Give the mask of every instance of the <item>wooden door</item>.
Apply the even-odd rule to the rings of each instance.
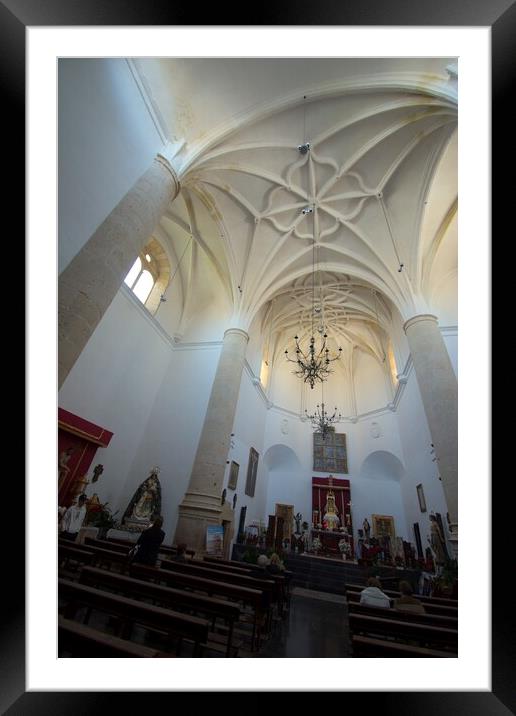
[[[292,529],[294,510],[294,505],[276,504],[275,509],[275,513],[276,517],[281,517],[283,520],[283,534],[281,535],[276,534],[276,540],[279,536],[282,539],[291,539]]]

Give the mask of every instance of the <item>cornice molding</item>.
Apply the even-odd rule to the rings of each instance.
[[[162,141],[165,145],[169,142],[168,129],[157,104],[152,96],[145,79],[138,69],[134,60],[126,57],[127,64],[137,86],[146,108]]]
[[[129,288],[124,283],[120,290],[121,294],[137,309],[142,317],[153,327],[156,332],[170,347],[172,351],[213,350],[222,348],[223,341],[178,342],[168,334],[158,321],[154,318]],[[361,422],[371,418],[390,414],[398,409],[408,381],[413,372],[413,364],[411,355],[409,354],[402,372],[397,375],[398,382],[393,400],[385,406],[377,409],[353,416],[343,418],[338,422],[346,424]],[[260,398],[268,410],[273,410],[282,414],[299,419],[302,423],[306,421],[306,417],[296,412],[275,404],[268,399],[259,377],[255,374],[246,358],[244,364],[244,370],[250,379]],[[440,328],[443,335],[458,335],[458,326],[447,326]]]

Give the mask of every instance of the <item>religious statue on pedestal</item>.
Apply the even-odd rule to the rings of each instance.
[[[139,530],[143,530],[150,526],[152,520],[155,515],[160,515],[161,511],[161,488],[158,476],[159,468],[154,467],[149,476],[138,488],[132,498],[126,510],[122,519],[122,524],[127,527]]]
[[[325,513],[323,517],[323,526],[325,525],[328,530],[337,529],[340,524],[340,520],[338,516],[338,512],[335,505],[335,497],[333,491],[329,489],[327,497],[327,501],[324,509]]]
[[[296,535],[300,535],[301,533],[301,528],[302,514],[298,512],[294,517],[294,519],[296,526],[296,532],[295,530]]]

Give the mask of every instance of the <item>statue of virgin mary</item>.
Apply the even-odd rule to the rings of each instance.
[[[158,468],[154,468],[147,479],[140,485],[134,494],[126,510],[122,519],[122,524],[131,527],[139,529],[144,529],[149,526],[154,516],[161,514],[161,488],[158,476]]]

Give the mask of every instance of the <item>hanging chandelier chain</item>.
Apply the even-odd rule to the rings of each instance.
[[[311,327],[311,335],[308,349],[305,353],[301,347],[299,336],[294,336],[296,358],[289,358],[288,349],[284,351],[287,361],[296,363],[298,367],[295,374],[309,384],[312,390],[317,381],[322,382],[327,379],[332,371],[329,367],[330,363],[340,359],[343,349],[339,347],[336,355],[330,357],[330,351],[327,345],[327,335],[324,330],[322,307],[323,303],[323,294],[322,277],[319,272],[319,311],[321,315],[321,347],[317,349],[315,343],[315,319],[316,309],[315,300],[316,260],[318,268],[318,248],[316,236],[316,223],[315,219],[316,203],[316,189],[312,185],[309,171],[308,181],[309,187],[308,193],[309,205],[301,210],[305,217],[309,214],[313,214],[312,223],[312,304],[310,321]],[[305,144],[297,146],[300,152],[305,155],[310,149],[309,143],[305,141]],[[306,103],[303,108],[306,122]],[[307,165],[310,166],[310,159]],[[306,100],[306,96],[302,99]]]

